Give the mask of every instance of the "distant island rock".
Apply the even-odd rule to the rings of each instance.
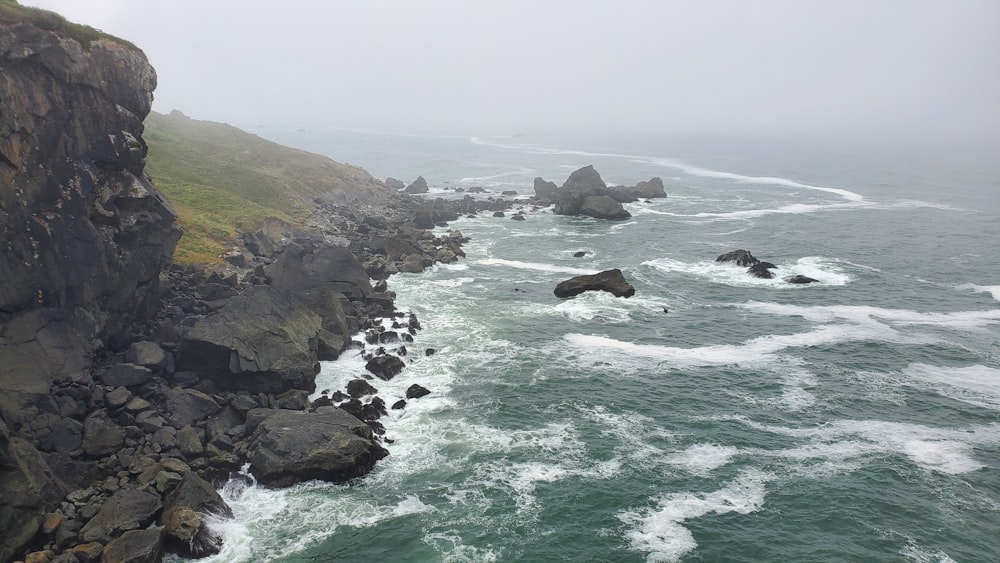
[[[391,177],[387,177],[383,183],[387,187],[396,190],[402,190],[406,188],[406,184],[399,180],[395,178]]]
[[[742,267],[747,267],[747,273],[754,277],[762,279],[773,279],[776,275],[770,270],[777,269],[776,265],[770,262],[760,260],[752,255],[748,250],[738,249],[718,256],[715,261],[718,263],[727,263]],[[786,276],[784,279],[787,283],[800,284],[819,283],[819,280],[803,275]]]
[[[555,296],[562,298],[572,297],[587,291],[606,291],[617,297],[631,297],[635,292],[634,287],[626,281],[620,269],[612,269],[595,274],[575,276],[558,284],[554,291]]]
[[[631,214],[621,204],[635,202],[641,199],[660,198],[667,197],[661,178],[655,177],[631,187],[622,186],[608,187],[602,178],[591,164],[573,172],[561,187],[540,177],[534,178],[534,204],[539,205],[553,205],[553,212],[562,215],[578,215],[611,220],[622,220],[630,218]]]
[[[419,194],[428,193],[429,189],[426,180],[422,176],[418,176],[412,183],[405,188],[405,193],[410,194]]]

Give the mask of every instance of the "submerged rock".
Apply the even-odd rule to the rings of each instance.
[[[759,262],[749,267],[747,271],[752,276],[763,279],[770,279],[774,278],[774,273],[769,270],[777,267],[769,262]]]
[[[558,284],[554,291],[555,296],[562,298],[571,297],[587,291],[601,290],[611,293],[617,297],[631,297],[635,292],[634,287],[627,282],[619,269],[613,269],[590,275],[575,276]]]
[[[366,369],[381,379],[388,381],[400,373],[405,366],[404,362],[398,357],[391,355],[379,355],[369,360],[366,364]]]
[[[197,558],[219,553],[224,539],[209,528],[205,519],[209,516],[232,518],[233,514],[230,508],[211,484],[189,470],[183,476],[180,482],[165,499],[162,520],[165,528],[166,540],[171,549],[184,557]]]
[[[760,261],[750,253],[751,252],[741,249],[723,254],[717,257],[715,261],[719,263],[732,263],[737,266],[748,267],[755,265]]]
[[[793,275],[795,276],[786,277],[785,280],[786,282],[794,284],[801,284],[818,283],[819,280],[806,276],[802,275]]]

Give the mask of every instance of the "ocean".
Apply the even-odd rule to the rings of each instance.
[[[484,215],[450,224],[471,238],[463,261],[389,279],[401,310],[416,312],[423,326],[407,358],[408,368],[391,382],[372,381],[389,405],[415,382],[433,391],[385,417],[390,454],[370,475],[348,484],[307,483],[283,490],[231,486],[224,490],[237,518],[216,524],[226,536],[224,551],[208,561],[539,561],[860,561],[949,562],[995,561],[1000,555],[1000,278],[1000,174],[994,169],[936,158],[752,146],[670,143],[654,138],[433,137],[355,130],[254,131],[267,138],[364,167],[378,177],[427,178],[433,197],[463,197],[453,189],[480,186],[495,195],[511,189],[528,198],[536,175],[561,185],[572,170],[592,163],[610,186],[662,176],[669,197],[625,205],[634,217],[622,223],[561,216],[526,206],[524,222]],[[629,300],[593,292],[562,301],[551,292],[565,278],[618,267],[637,290]],[[339,389],[365,370],[357,350],[322,367],[317,389]],[[742,268],[714,263],[714,257],[739,248],[778,266],[775,280],[753,279]],[[792,286],[780,278],[799,273],[820,283]]]

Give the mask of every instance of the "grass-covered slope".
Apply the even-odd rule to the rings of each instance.
[[[89,48],[91,42],[100,39],[105,38],[137,50],[135,45],[123,39],[105,33],[89,26],[70,22],[57,13],[42,9],[20,5],[16,0],[0,0],[0,19],[11,21],[27,21],[40,28],[55,32],[63,36],[73,38],[85,48]]]
[[[265,218],[277,218],[297,226],[303,226],[315,208],[317,200],[345,205],[369,204],[378,205],[390,201],[396,194],[382,186],[363,169],[338,163],[325,157],[279,145],[226,124],[191,119],[176,111],[168,115],[152,112],[147,119],[144,137],[149,147],[146,170],[155,184],[170,200],[178,214],[180,224],[185,231],[174,256],[179,263],[207,263],[217,261],[219,254],[229,251],[238,233],[257,229]]]

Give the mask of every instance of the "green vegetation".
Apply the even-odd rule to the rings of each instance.
[[[146,170],[155,184],[170,200],[178,214],[180,226],[185,230],[174,259],[181,263],[206,263],[218,261],[218,256],[231,249],[239,233],[258,229],[266,218],[280,219],[294,226],[303,226],[316,206],[314,199],[347,196],[351,198],[376,197],[373,178],[361,169],[337,163],[327,158],[276,144],[226,124],[191,119],[176,111],[166,116],[153,112],[147,117],[144,137],[149,147]]]
[[[24,20],[38,27],[73,39],[80,43],[85,49],[89,49],[92,42],[99,39],[106,38],[120,44],[141,52],[139,48],[130,42],[85,25],[70,22],[57,13],[37,8],[22,6],[15,0],[0,0],[0,20],[13,21]]]

